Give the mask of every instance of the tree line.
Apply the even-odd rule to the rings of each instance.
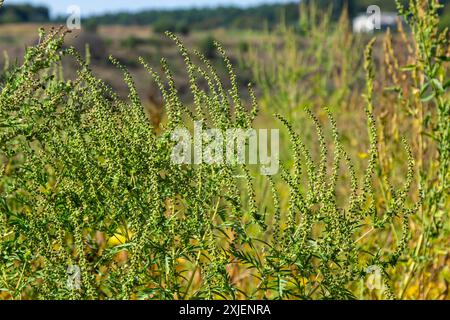
[[[21,4],[19,5],[4,5],[0,10],[0,23],[10,23],[33,22],[46,22],[50,21],[50,16],[49,9],[44,6],[37,6],[25,4]]]

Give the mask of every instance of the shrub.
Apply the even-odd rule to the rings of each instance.
[[[213,36],[209,35],[201,41],[200,45],[199,45],[201,53],[208,59],[213,59],[216,57],[216,53],[215,40]]]
[[[93,19],[89,19],[85,21],[82,26],[84,31],[92,33],[96,33],[98,29],[98,25],[96,21]]]
[[[161,18],[162,19],[160,19],[153,23],[152,28],[155,33],[163,34],[163,33],[167,31],[170,32],[174,32],[176,31],[176,27],[175,23],[174,23],[169,20]]]
[[[126,48],[133,49],[140,45],[145,43],[145,41],[143,39],[135,37],[136,36],[129,36],[121,41],[121,46]]]
[[[190,31],[189,23],[185,21],[181,21],[179,22],[178,22],[175,29],[177,31],[175,32],[185,36],[189,35]]]

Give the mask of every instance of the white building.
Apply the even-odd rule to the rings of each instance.
[[[371,15],[366,14],[362,14],[353,19],[353,31],[356,33],[372,33],[376,30],[386,29],[387,27],[396,28],[399,17],[396,13],[381,13],[379,14],[375,13]]]

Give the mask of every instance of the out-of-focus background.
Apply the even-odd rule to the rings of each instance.
[[[246,54],[267,43],[268,39],[280,28],[291,27],[308,42],[307,30],[300,23],[300,1],[278,0],[169,0],[133,1],[43,0],[6,0],[0,15],[0,68],[22,58],[26,46],[38,42],[38,28],[65,25],[67,21],[73,22],[74,13],[78,14],[71,6],[78,6],[81,17],[81,30],[74,30],[67,38],[67,45],[73,45],[82,53],[88,45],[91,53],[91,65],[97,74],[122,94],[127,95],[126,86],[108,62],[108,56],[112,54],[128,67],[136,78],[139,93],[151,103],[160,104],[158,93],[137,61],[138,56],[142,56],[153,65],[158,65],[161,57],[166,57],[174,66],[175,73],[181,93],[188,92],[186,78],[182,73],[182,62],[173,43],[164,36],[165,31],[171,31],[182,37],[188,47],[200,49],[210,59],[215,60],[213,41],[218,39],[226,48],[233,61],[240,65],[239,79],[243,84],[253,80]],[[319,12],[317,23],[324,23],[322,14],[329,11],[333,23],[338,21],[343,11],[348,13],[348,23],[351,31],[359,33],[370,32],[357,26],[358,17],[364,16],[369,5],[378,5],[382,13],[388,16],[395,11],[395,1],[354,0],[324,1],[303,0],[302,4],[313,3]],[[442,24],[448,24],[450,20],[450,11],[447,5]],[[71,69],[65,66],[66,74]],[[391,23],[390,27],[395,27],[395,23]],[[383,26],[385,31],[389,25]]]

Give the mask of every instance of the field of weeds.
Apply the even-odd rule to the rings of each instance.
[[[215,30],[212,36],[198,32],[185,37],[169,32],[161,36],[141,27],[103,26],[94,33],[71,34],[64,27],[29,25],[0,25],[0,43],[5,49],[0,76],[0,299],[440,299],[449,299],[450,267],[449,181],[450,123],[448,30],[440,26],[439,1],[411,0],[408,6],[397,5],[399,18],[396,30],[370,35],[353,34],[346,11],[335,22],[330,11],[320,11],[313,5],[301,5],[299,23],[294,27],[281,23],[273,29],[230,36],[235,31]],[[233,156],[221,139],[229,132],[246,133],[243,158]],[[259,134],[257,147],[253,151],[251,133]],[[182,147],[183,161],[174,160],[174,153]],[[182,143],[173,137],[181,131],[187,138]],[[199,123],[207,134],[196,136]],[[276,131],[267,141],[260,138]],[[272,164],[275,171],[262,170]]]

